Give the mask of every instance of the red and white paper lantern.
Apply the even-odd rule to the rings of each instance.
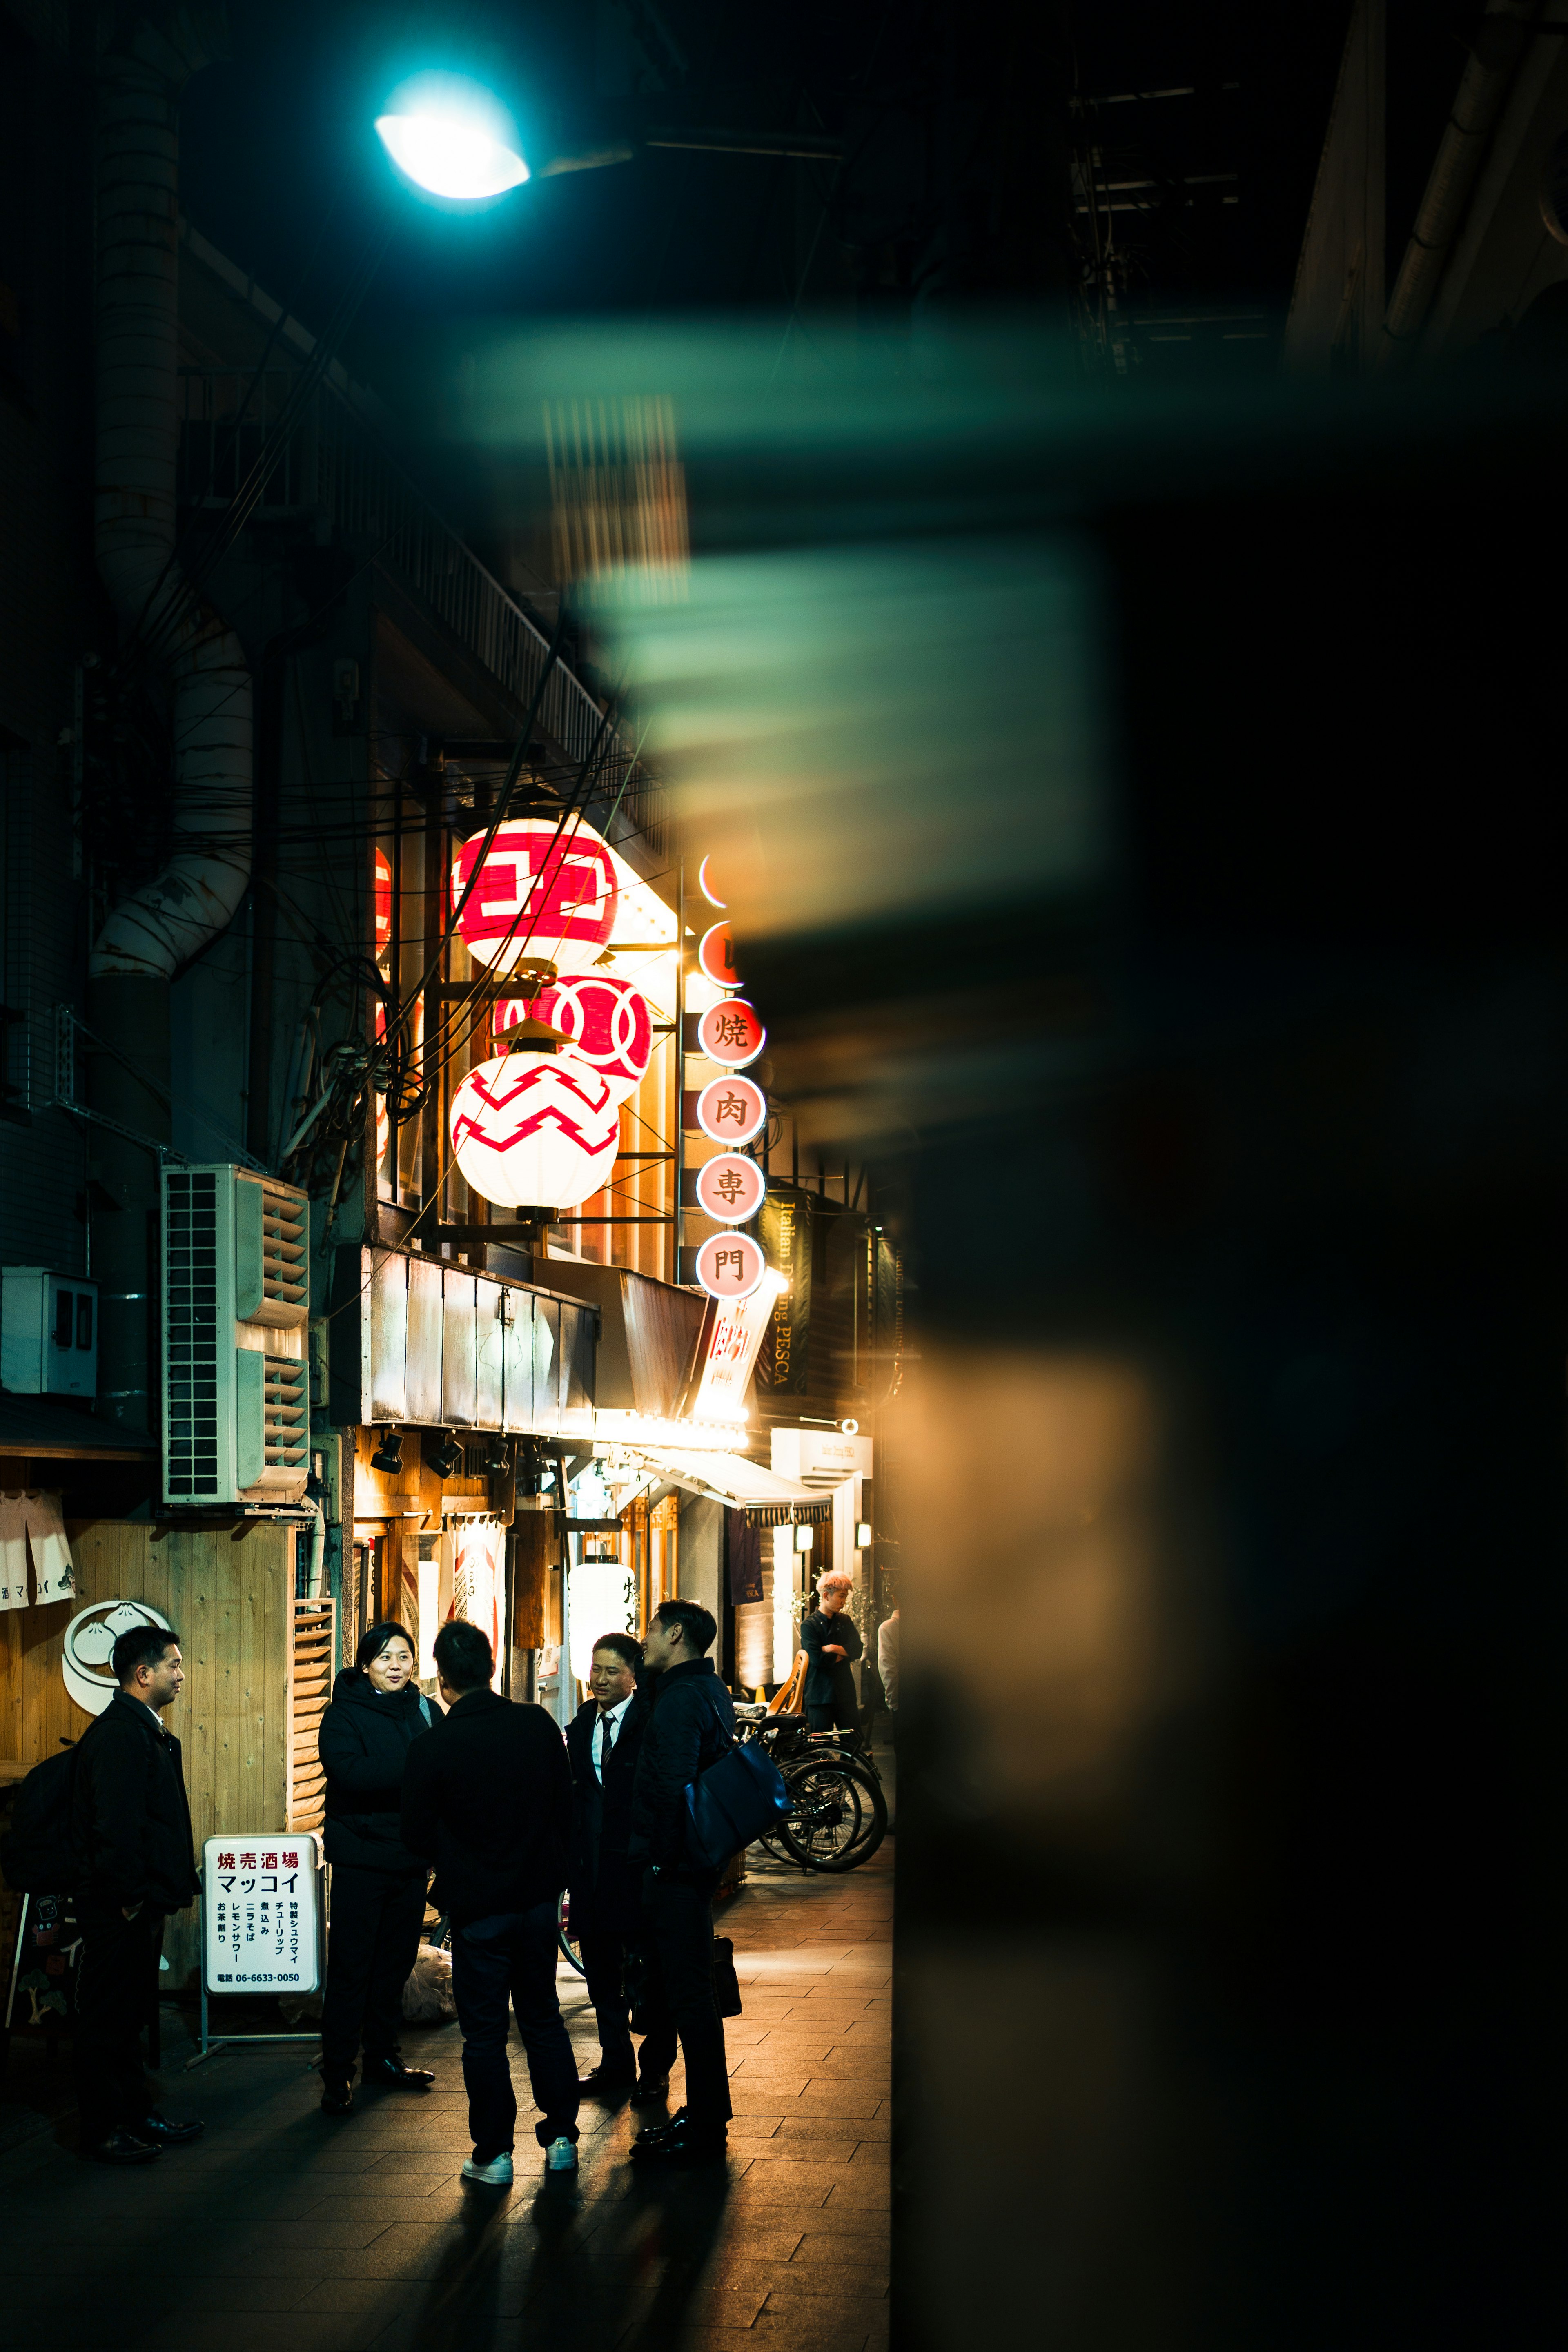
[[[619,1103],[633,1092],[650,1065],[653,1048],[652,1010],[645,997],[628,982],[594,973],[567,977],[544,989],[533,1000],[502,999],[496,1007],[495,1024],[499,1034],[532,1014],[560,1034],[571,1056],[588,1065],[611,1086],[613,1099]]]
[[[619,887],[616,859],[600,835],[579,820],[563,828],[555,819],[533,816],[502,824],[458,919],[458,930],[473,957],[503,974],[523,958],[549,960],[563,972],[585,972],[598,960],[614,929]],[[451,905],[457,908],[479,862],[486,836],[481,833],[462,845],[451,869]]]
[[[377,847],[374,858],[374,950],[378,961],[384,955],[391,943],[393,881],[391,864],[385,853]]]
[[[722,1301],[745,1297],[757,1289],[768,1269],[762,1247],[750,1235],[732,1232],[710,1235],[696,1252],[695,1269],[699,1285],[710,1296]]]
[[[737,1069],[751,1064],[762,1051],[766,1040],[766,1031],[753,1006],[744,999],[732,996],[710,1006],[698,1017],[697,1033],[700,1053],[725,1068]]]
[[[619,1108],[605,1078],[566,1055],[514,1054],[479,1063],[462,1081],[453,1097],[449,1126],[458,1171],[481,1197],[499,1205],[567,1208],[578,1205],[609,1181],[619,1140]]]
[[[722,1152],[703,1163],[697,1172],[694,1187],[698,1206],[714,1221],[726,1223],[742,1223],[757,1213],[766,1195],[767,1186],[763,1171],[755,1160],[737,1152]]]
[[[721,1145],[739,1145],[750,1141],[760,1132],[767,1118],[767,1097],[754,1081],[740,1075],[728,1075],[710,1081],[697,1095],[696,1116],[699,1128],[711,1140]]]

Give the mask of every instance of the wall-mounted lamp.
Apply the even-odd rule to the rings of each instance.
[[[451,1432],[444,1433],[438,1445],[434,1448],[428,1456],[429,1465],[442,1480],[452,1477],[464,1461],[463,1448],[455,1441]]]
[[[401,1470],[402,1433],[390,1429],[384,1432],[378,1445],[370,1457],[370,1466],[386,1475],[396,1475]]]
[[[809,1553],[813,1547],[813,1528],[808,1524],[800,1524],[795,1528],[795,1549],[800,1554]]]
[[[872,1528],[870,1523],[862,1520],[857,1523],[856,1535],[856,1549],[865,1549],[870,1547],[872,1540]]]

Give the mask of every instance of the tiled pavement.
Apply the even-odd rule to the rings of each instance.
[[[168,2110],[205,2114],[206,2138],[144,2170],[116,2174],[76,2158],[74,2116],[48,2123],[17,2106],[40,2066],[37,2051],[16,2052],[0,2105],[0,2297],[8,2341],[60,2347],[150,2345],[178,2352],[355,2352],[369,2346],[473,2352],[513,2344],[534,2352],[772,2346],[806,2352],[874,2352],[887,2342],[892,1845],[847,1878],[753,1875],[720,1922],[734,1940],[745,2013],[727,2025],[735,2114],[726,2168],[651,2176],[624,2160],[637,2120],[629,2110],[584,2105],[578,2176],[546,2179],[535,2156],[521,2048],[511,2044],[521,2104],[516,2185],[510,2193],[465,2189],[458,2174],[468,2148],[456,2027],[407,2034],[405,2053],[439,2072],[433,2095],[370,2095],[347,2124],[321,2117],[303,2045],[228,2051],[189,2075],[171,2010],[163,2082]],[[563,2005],[584,2065],[597,2047],[579,1979],[562,1970]]]

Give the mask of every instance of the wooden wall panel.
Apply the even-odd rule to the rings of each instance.
[[[72,1601],[0,1614],[0,1716],[5,1756],[31,1764],[56,1751],[62,1737],[79,1738],[92,1719],[68,1697],[60,1668],[64,1630],[77,1609],[116,1599],[146,1601],[171,1620],[180,1636],[186,1671],[185,1689],[166,1719],[182,1744],[195,1844],[221,1831],[240,1833],[284,1827],[287,1803],[288,1664],[293,1601],[292,1528],[255,1521],[233,1536],[227,1528],[179,1528],[150,1521],[68,1521],[79,1594]],[[169,1990],[184,1985],[196,1963],[195,1909],[171,1922],[165,1936]]]

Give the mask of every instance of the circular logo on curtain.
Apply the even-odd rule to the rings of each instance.
[[[594,973],[566,977],[542,990],[533,1000],[504,999],[496,1004],[495,1024],[498,1035],[531,1014],[555,1029],[566,1040],[573,1057],[588,1065],[608,1082],[617,1103],[633,1092],[649,1066],[653,1047],[652,1011],[647,999],[629,982]]]
[[[552,818],[511,819],[500,826],[458,920],[458,930],[475,959],[500,972],[510,971],[521,958],[549,959],[563,972],[587,971],[609,940],[615,920],[618,886],[612,853],[599,835],[578,819],[563,827]],[[451,907],[458,908],[479,862],[486,836],[481,833],[461,846],[451,869]]]
[[[696,1252],[695,1269],[699,1284],[710,1296],[722,1301],[745,1297],[758,1287],[767,1268],[762,1247],[751,1236],[738,1232],[710,1235]]]
[[[101,1715],[109,1706],[117,1688],[110,1663],[114,1643],[121,1633],[146,1624],[171,1631],[169,1619],[147,1602],[114,1600],[93,1604],[72,1616],[65,1630],[62,1651],[62,1675],[68,1696],[77,1706],[92,1716]]]
[[[519,1053],[485,1061],[470,1071],[456,1090],[451,1105],[450,1132],[458,1171],[483,1199],[500,1205],[566,1208],[579,1204],[603,1187],[613,1171],[619,1137],[618,1107],[602,1076],[566,1054],[542,1056]]]
[[[694,1186],[698,1206],[709,1216],[721,1223],[736,1223],[747,1221],[758,1212],[767,1192],[766,1180],[756,1161],[737,1152],[723,1152],[703,1163],[697,1173]]]

